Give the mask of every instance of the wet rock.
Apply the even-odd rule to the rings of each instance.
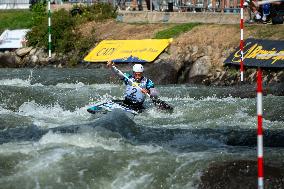
[[[159,57],[160,60],[166,60],[170,59],[170,55],[167,53],[162,53]]]
[[[162,61],[158,64],[151,64],[145,65],[145,75],[157,84],[172,84],[177,83],[177,74],[178,72],[175,67],[173,62],[167,61]]]
[[[29,56],[25,56],[22,60],[21,64],[23,65],[21,66],[28,66],[29,62],[30,61]]]
[[[222,71],[221,74],[218,79],[219,79],[219,80],[224,82],[224,78],[226,77],[226,72],[224,71]]]
[[[189,76],[189,81],[193,78],[198,76],[202,77],[206,76],[209,72],[210,69],[212,65],[211,64],[211,60],[209,56],[205,56],[200,58],[195,62],[194,62],[191,69],[190,70],[189,74],[188,78]]]
[[[32,47],[24,47],[26,48],[21,48],[16,50],[15,52],[17,56],[22,57],[28,54],[32,49]]]
[[[31,56],[35,55],[35,54],[37,50],[36,48],[35,48],[31,50],[29,54]]]
[[[185,57],[184,61],[187,62],[192,62],[192,58],[190,53],[188,53]]]
[[[40,57],[44,57],[45,54],[46,56],[46,54],[43,49],[38,49],[35,54],[36,56]]]
[[[265,86],[264,87],[264,92],[267,94],[272,94],[278,96],[284,96],[284,82],[280,82],[282,83],[276,83]]]
[[[217,69],[216,67],[215,72],[222,72],[222,69],[218,68]]]
[[[38,61],[38,57],[36,55],[32,55],[34,56],[31,56],[31,60],[32,64],[34,64],[35,65]]]
[[[257,73],[255,69],[247,78],[247,80],[251,83],[255,82],[256,78],[256,73]]]
[[[200,179],[202,181],[198,187],[200,189],[248,189],[257,188],[257,162],[249,160],[235,160],[237,161],[221,162],[212,163],[207,170],[204,170],[202,175]],[[284,188],[284,167],[282,162],[271,161],[267,160],[269,161],[265,161],[264,170],[265,170],[264,183],[264,188],[269,189],[277,189]]]
[[[39,59],[38,60],[41,65],[48,65],[49,58],[43,57],[39,57]]]
[[[15,64],[18,66],[21,64],[22,60],[20,57],[15,55],[14,58],[15,56]]]
[[[16,68],[18,64],[18,60],[19,61],[17,57],[14,55],[10,53],[5,53],[1,55],[0,58],[0,67],[1,67],[4,68],[2,67]]]

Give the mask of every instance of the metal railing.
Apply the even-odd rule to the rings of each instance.
[[[131,10],[135,9],[136,10],[140,10],[137,8],[143,6],[143,10],[149,10],[158,11],[170,11],[186,12],[190,11],[195,12],[216,12],[235,13],[239,13],[240,9],[240,0],[146,0],[148,1],[148,7],[145,6],[145,2],[141,0],[131,0],[133,1],[125,0],[116,0],[117,5],[119,6],[121,10]],[[150,1],[152,2],[152,6],[149,6],[149,4],[151,5]]]
[[[116,7],[120,10],[131,10],[166,11],[173,12],[171,11],[180,12],[216,12],[235,13],[239,13],[240,9],[240,0],[50,0],[57,4],[67,3],[74,4],[80,3],[84,4],[89,5],[100,2],[103,3],[109,3]],[[0,9],[14,9],[29,8],[30,0],[0,0]]]

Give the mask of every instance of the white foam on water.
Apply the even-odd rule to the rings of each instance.
[[[114,181],[114,183],[112,183],[111,188],[116,189],[143,189],[141,188],[147,189],[150,185],[153,179],[151,174],[147,174],[137,177],[133,177],[131,173],[130,171],[130,173],[126,175],[122,178],[119,178]],[[132,179],[129,179],[130,178]]]
[[[29,158],[25,158],[17,164],[15,168],[18,171],[13,174],[13,175],[6,177],[2,179],[14,181],[13,180],[22,178],[23,176],[27,176],[30,178],[36,178],[39,173],[42,172],[49,172],[50,169],[54,174],[54,170],[59,169],[58,165],[61,165],[57,162],[63,161],[62,160],[66,154],[74,153],[70,149],[58,148],[49,149],[45,150],[45,146],[38,146],[34,147],[31,143],[23,144],[25,143],[10,143],[10,144],[0,146],[0,153],[11,155],[14,153],[16,154],[21,153],[27,154]],[[6,150],[3,150],[5,146],[10,148]]]
[[[149,145],[144,145],[134,146],[134,150],[137,152],[141,152],[149,154],[151,154],[163,151],[163,148],[160,146],[155,146],[151,145],[147,144]]]
[[[171,177],[168,177],[166,180],[170,188],[181,188],[192,189],[196,188],[194,185],[194,181],[192,180],[198,180],[198,179],[200,175],[200,170],[201,170],[207,165],[205,164],[207,163],[202,163],[213,158],[212,154],[211,154],[207,152],[189,152],[191,153],[177,154],[176,153],[176,157],[175,161],[178,166],[175,169],[173,173],[171,173]],[[184,174],[185,171],[187,174],[187,178],[190,174],[190,178],[186,184],[177,183],[175,179],[178,177],[185,175]],[[198,162],[201,162],[204,167],[201,167],[197,166]]]
[[[185,101],[193,101],[197,99],[194,98],[189,96],[179,97],[180,96],[172,97],[165,97],[162,96],[158,98],[166,102],[174,102],[178,101],[176,102]]]
[[[0,85],[9,86],[25,87],[36,86],[44,86],[40,83],[31,84],[31,80],[29,79],[24,80],[22,79],[14,78],[16,79],[6,79],[0,80]]]
[[[12,111],[4,108],[0,105],[0,114],[8,114],[12,113]]]
[[[23,168],[24,168],[22,174],[29,175],[34,173],[35,174],[41,171],[47,171],[47,169],[53,169],[52,167],[56,166],[57,168],[58,162],[62,160],[65,154],[69,154],[73,152],[68,149],[58,148],[57,148],[44,152],[46,153],[37,153],[37,154],[34,158],[24,161],[21,162],[19,166]]]
[[[76,82],[78,83],[60,83],[56,84],[56,87],[61,88],[71,89],[76,88],[74,89],[79,89],[86,86],[85,84],[81,82]]]
[[[176,129],[194,129],[196,128],[193,124],[189,123],[176,124],[168,123],[170,124],[165,124],[157,125],[149,126],[147,127],[151,127],[155,128],[156,127],[161,128]]]
[[[217,95],[213,95],[213,96],[206,97],[199,100],[199,101],[203,101],[207,102],[207,101],[222,102],[235,103],[239,100],[245,100],[247,99],[236,98],[231,96],[223,98],[217,97],[215,96]]]
[[[150,185],[153,179],[152,174],[148,174],[138,175],[133,172],[132,169],[140,165],[140,164],[138,161],[134,160],[132,161],[130,161],[128,166],[123,171],[119,172],[119,173],[116,178],[111,184],[111,188],[114,189],[143,189],[141,188],[147,189]]]
[[[38,143],[38,145],[59,144],[66,144],[76,146],[83,148],[95,148],[99,147],[110,151],[121,151],[126,149],[129,151],[141,152],[149,154],[160,152],[164,149],[163,148],[159,146],[147,145],[143,145],[133,146],[130,144],[124,143],[123,139],[119,138],[100,136],[98,133],[94,132],[83,133],[69,134],[63,134],[57,133],[49,132],[43,136]]]
[[[183,113],[182,111],[179,111],[176,109],[175,108],[173,113],[168,113],[162,110],[158,110],[158,109],[154,107],[155,108],[151,108],[147,110],[146,111],[147,116],[146,114],[147,119],[152,118],[160,118],[175,119],[180,117],[184,114]]]
[[[29,154],[33,151],[41,149],[41,147],[37,145],[35,145],[31,142],[12,142],[10,143],[5,143],[1,145],[0,146],[0,154],[4,154],[7,155],[15,153],[20,153],[28,155]]]
[[[98,134],[94,132],[70,134],[63,134],[57,133],[49,132],[43,136],[38,143],[41,145],[58,144],[66,144],[83,148],[94,148],[98,147],[111,151],[119,151],[123,149],[124,148],[121,141],[123,139],[119,138],[103,137]]]
[[[58,88],[69,89],[79,89],[85,87],[98,89],[96,90],[112,90],[112,88],[117,88],[121,87],[121,85],[113,84],[91,84],[91,85],[83,83],[84,82],[77,82],[75,83],[58,83],[55,85],[48,85],[50,86],[54,86]],[[7,86],[27,87],[34,86],[41,86],[39,87],[46,86],[40,83],[37,83],[31,84],[31,78],[25,79],[14,78],[12,79],[4,79],[0,80],[0,85]]]
[[[29,102],[26,102],[22,104],[19,108],[18,114],[22,116],[28,116],[32,118],[34,124],[41,127],[46,127],[50,128],[58,126],[75,124],[78,123],[82,124],[83,122],[88,121],[88,120],[91,116],[91,114],[86,111],[88,107],[84,107],[76,109],[75,111],[65,110],[58,104],[47,106],[40,105],[36,103],[33,101]]]
[[[96,105],[99,104],[112,101],[114,98],[115,100],[114,96],[111,95],[107,93],[106,93],[103,95],[98,96],[98,98],[94,99],[95,98],[90,98],[89,101],[88,108],[94,106],[96,103]],[[117,98],[119,99],[123,99],[123,97],[121,96],[119,97]]]
[[[92,84],[88,87],[93,88],[100,90],[111,90],[113,88],[117,88],[121,87],[121,85],[115,84]]]

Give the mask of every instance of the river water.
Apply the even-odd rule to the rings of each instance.
[[[200,178],[210,164],[216,162],[220,163],[237,160],[256,161],[256,98],[239,98],[228,95],[234,88],[223,88],[199,86],[177,85],[156,85],[160,93],[160,98],[175,107],[173,113],[163,112],[156,109],[149,100],[146,102],[147,110],[139,115],[130,118],[123,113],[117,112],[99,116],[90,115],[86,110],[95,102],[112,98],[121,99],[124,86],[116,81],[108,71],[103,69],[92,70],[80,69],[0,69],[0,188],[68,188],[72,189],[89,188],[119,189],[198,188],[200,184]],[[284,120],[283,115],[284,97],[269,95],[263,98],[264,110],[264,129],[272,133],[277,132],[272,137],[281,138],[273,142],[265,141],[265,146],[264,154],[266,162],[274,162],[279,166],[283,166],[284,147],[281,136],[276,134],[283,132]]]

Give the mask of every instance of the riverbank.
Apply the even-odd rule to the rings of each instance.
[[[225,67],[223,63],[226,58],[232,53],[239,44],[239,25],[231,25],[202,24],[195,27],[191,30],[177,36],[166,50],[152,63],[145,64],[146,70],[146,75],[153,79],[158,84],[170,84],[181,83],[198,84],[224,86],[236,85],[240,84],[240,73],[238,67]],[[28,47],[29,48],[20,49],[13,52],[0,53],[0,67],[11,67],[15,68],[20,67],[52,67],[56,68],[79,67],[94,69],[103,68],[105,63],[88,63],[82,61],[82,57],[80,62],[70,63],[75,53],[61,54],[57,54],[53,53],[51,60],[43,49]],[[173,24],[129,24],[110,20],[103,22],[90,22],[80,25],[79,31],[85,38],[96,36],[96,41],[100,41],[106,39],[138,39],[153,38],[157,33],[168,29],[176,25]],[[245,37],[279,40],[283,39],[283,26],[279,25],[260,25],[256,26],[250,26],[246,27]],[[284,74],[283,70],[274,69],[264,71],[264,84],[274,85],[283,83],[284,79]],[[244,84],[254,84],[256,79],[256,69],[252,68],[245,68],[244,77],[245,79]],[[126,70],[131,67],[128,65],[122,65],[121,68]],[[97,43],[91,42],[94,48]],[[282,92],[277,92],[277,94],[282,94]],[[85,51],[84,55],[89,53]]]

